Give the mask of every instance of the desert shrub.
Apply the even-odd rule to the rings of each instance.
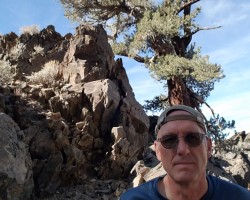
[[[40,31],[40,27],[37,25],[31,25],[29,26],[24,26],[20,28],[20,33],[22,34],[26,34],[27,33],[31,35],[36,34],[38,34]]]
[[[10,56],[15,59],[19,59],[17,58],[20,57],[24,52],[26,48],[26,45],[22,43],[19,43],[14,46],[12,47],[11,48],[9,52]]]
[[[44,67],[39,71],[31,74],[30,78],[29,76],[30,81],[37,84],[41,84],[45,86],[50,86],[54,83],[56,82],[56,78],[58,73],[59,67],[59,63],[60,62],[52,60],[54,61],[50,61],[46,63],[45,63]]]
[[[43,55],[44,53],[44,48],[39,45],[36,45],[34,46],[35,54],[39,54]]]
[[[10,83],[13,79],[14,76],[13,69],[8,61],[2,60],[0,60],[0,85],[2,85]]]

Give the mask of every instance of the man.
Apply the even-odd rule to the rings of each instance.
[[[206,126],[204,120],[203,115],[194,109],[190,107],[182,105],[177,105],[169,108],[160,115],[155,130],[157,138],[154,144],[157,158],[161,161],[164,168],[167,173],[165,176],[156,178],[126,192],[121,196],[121,200],[196,200],[250,200],[250,192],[246,189],[240,186],[217,178],[206,174],[206,167],[208,159],[211,155],[212,145],[211,139],[206,134]]]

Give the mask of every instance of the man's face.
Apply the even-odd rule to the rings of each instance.
[[[205,137],[203,139],[200,145],[195,147],[191,147],[186,143],[184,139],[186,135],[199,133],[204,134],[203,130],[196,122],[188,120],[177,120],[175,121],[171,121],[163,125],[160,129],[156,138],[160,138],[166,135],[171,135],[178,136],[179,141],[176,148],[171,149],[167,149],[162,146],[161,142],[154,142],[157,158],[162,162],[163,166],[167,173],[170,178],[179,183],[190,183],[198,180],[203,177],[204,178],[207,162],[208,159],[211,155],[211,140]],[[186,111],[173,111],[170,115],[176,115],[182,114],[190,115]]]

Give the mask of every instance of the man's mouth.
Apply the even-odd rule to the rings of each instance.
[[[190,162],[177,162],[173,164],[176,165],[191,165],[195,163]]]

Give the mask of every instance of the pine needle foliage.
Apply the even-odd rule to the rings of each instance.
[[[201,96],[205,99],[209,96],[211,89],[213,89],[214,83],[224,77],[223,72],[220,65],[211,63],[208,56],[202,56],[199,49],[192,44],[189,45],[193,35],[201,30],[213,29],[218,27],[204,28],[195,23],[196,18],[201,11],[201,7],[197,7],[191,10],[191,6],[200,0],[167,0],[163,1],[137,0],[95,0],[91,1],[87,0],[60,0],[65,9],[65,15],[73,21],[84,22],[95,24],[102,24],[110,35],[112,47],[116,55],[126,56],[134,59],[139,62],[144,63],[146,67],[150,70],[151,76],[167,85],[166,81],[176,76],[180,76],[192,91],[198,91]],[[201,88],[205,85],[207,86],[203,92]]]
[[[125,56],[144,64],[149,70],[152,77],[163,83],[168,91],[166,95],[160,95],[151,100],[147,100],[144,108],[152,111],[156,111],[169,105],[182,104],[191,106],[200,110],[200,106],[205,102],[210,93],[214,88],[214,83],[225,77],[220,65],[209,62],[209,56],[201,54],[200,48],[191,42],[193,35],[203,30],[209,30],[218,28],[220,27],[203,27],[196,23],[196,19],[201,11],[201,7],[193,6],[201,0],[163,0],[159,1],[143,0],[60,0],[65,9],[65,15],[74,22],[82,23],[87,22],[94,25],[101,24],[108,33],[113,50],[116,55]]]

